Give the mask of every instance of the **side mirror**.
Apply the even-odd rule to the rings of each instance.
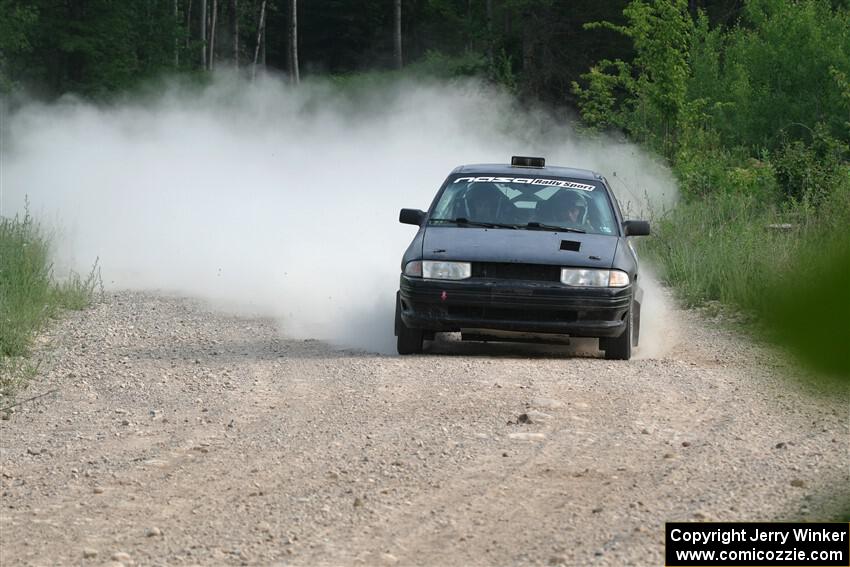
[[[628,220],[623,223],[624,232],[625,236],[645,236],[650,234],[650,222],[643,220]]]
[[[421,226],[425,218],[426,214],[423,210],[403,208],[400,212],[399,217],[399,223]]]

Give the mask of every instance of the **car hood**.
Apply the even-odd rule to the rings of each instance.
[[[422,258],[428,260],[450,260],[480,262],[528,263],[580,267],[611,268],[619,240],[618,236],[518,229],[497,229],[445,226],[428,226],[424,232]]]

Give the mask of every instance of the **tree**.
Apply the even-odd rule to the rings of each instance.
[[[215,63],[215,45],[217,21],[218,5],[218,0],[212,0],[212,8],[210,20],[210,31],[209,50],[208,69],[213,71]]]
[[[202,55],[201,63],[203,68],[207,69],[207,39],[206,35],[207,25],[207,0],[200,0],[200,35]]]
[[[689,14],[687,0],[634,0],[623,10],[629,24],[622,26],[603,21],[586,24],[587,29],[607,28],[621,33],[632,40],[636,54],[632,64],[619,60],[602,60],[582,77],[587,85],[586,89],[574,83],[573,88],[579,99],[579,106],[585,119],[593,125],[602,126],[609,124],[624,128],[639,139],[653,143],[670,158],[675,152],[677,125],[687,100],[687,88],[690,71],[689,51],[694,24]],[[625,92],[625,98],[617,96],[619,92]]]
[[[233,44],[233,62],[235,69],[239,70],[239,28],[238,5],[238,0],[231,0],[230,4],[231,26],[231,32]]]
[[[256,78],[256,70],[259,58],[259,56],[265,30],[266,18],[266,0],[263,0],[261,4],[260,14],[257,32],[257,39],[255,47],[252,70],[252,79]]]
[[[493,0],[487,0],[485,5],[486,9],[485,14],[487,35],[486,46],[487,56],[489,65],[493,67],[495,61],[493,43],[493,19],[494,11]]]
[[[11,87],[14,81],[7,69],[8,59],[32,51],[31,36],[38,21],[38,11],[33,5],[21,5],[11,0],[0,0],[0,13],[5,14],[0,20],[0,93]]]
[[[395,67],[399,69],[403,67],[402,40],[402,0],[394,0],[394,59]]]
[[[188,0],[187,8],[185,15],[185,47],[187,51],[190,49],[191,37],[191,26],[192,4],[192,0]]]
[[[72,90],[82,95],[110,94],[163,72],[205,70],[221,65],[222,56],[236,67],[262,66],[267,57],[269,67],[288,71],[294,83],[305,66],[318,73],[345,73],[391,68],[429,57],[427,52],[435,52],[441,72],[448,75],[484,73],[505,83],[504,76],[523,86],[523,94],[535,94],[551,103],[562,103],[571,82],[594,61],[607,57],[629,59],[627,39],[582,32],[581,24],[589,20],[615,20],[622,8],[595,0],[572,0],[569,4],[547,0],[418,0],[405,2],[372,0],[356,3],[345,0],[277,1],[245,0],[146,0],[139,2],[117,2],[113,0],[0,0],[0,44],[11,43],[24,28],[30,51],[3,50],[2,74],[52,97]],[[38,15],[38,26],[17,26],[16,9],[31,6]],[[524,26],[523,13],[534,20]],[[711,0],[719,5],[737,0]]]
[[[179,69],[179,39],[175,33],[174,44],[174,67]],[[179,26],[180,19],[179,12],[179,0],[173,0],[173,4],[174,16],[175,24]]]
[[[298,51],[298,34],[297,11],[297,0],[290,0],[289,5],[289,32],[288,36],[289,52],[289,73],[292,84],[300,84],[299,60]]]

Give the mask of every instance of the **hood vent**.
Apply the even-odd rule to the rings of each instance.
[[[560,250],[573,251],[579,252],[581,246],[581,242],[577,241],[566,240],[562,240],[560,246]]]

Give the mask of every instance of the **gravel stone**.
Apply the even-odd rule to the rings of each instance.
[[[545,433],[533,432],[517,432],[515,433],[511,433],[507,436],[511,439],[525,441],[539,441],[547,439]]]
[[[552,409],[559,408],[563,406],[563,402],[555,399],[549,398],[535,398],[531,400],[530,405],[534,407],[546,409]]]

